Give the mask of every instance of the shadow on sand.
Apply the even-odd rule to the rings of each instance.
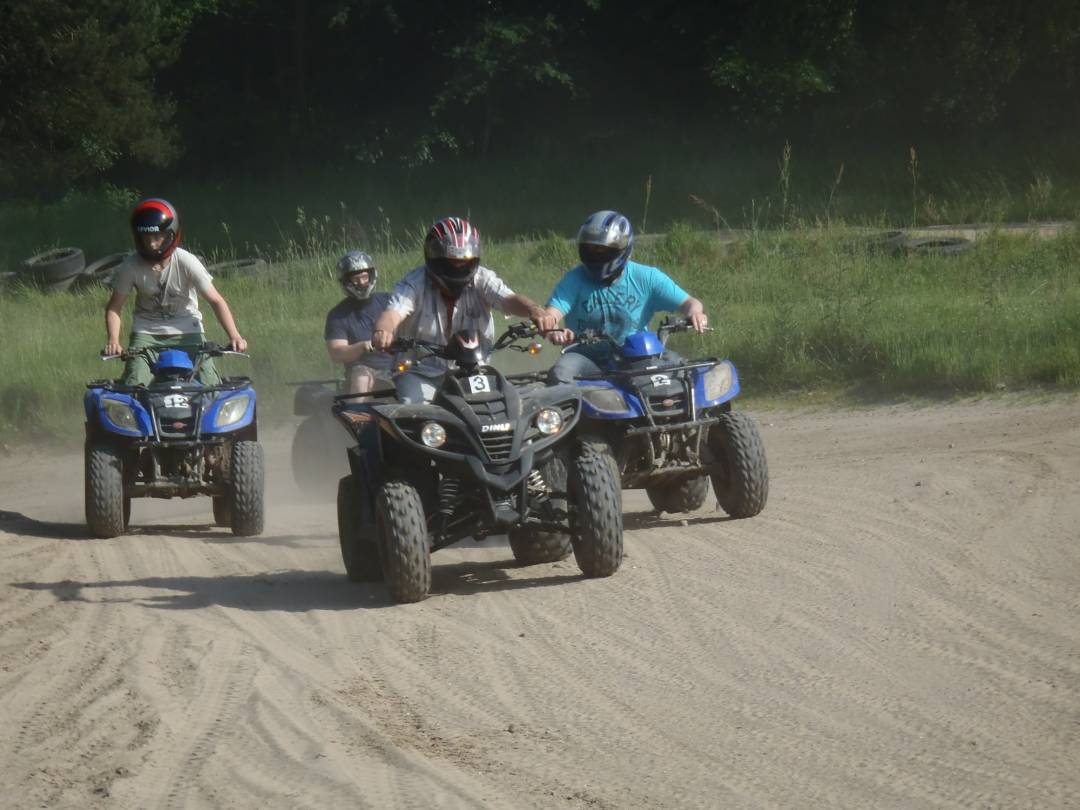
[[[297,611],[395,607],[383,583],[351,583],[339,571],[278,571],[242,575],[147,577],[123,580],[35,582],[12,583],[14,587],[32,591],[50,591],[58,601],[79,601],[98,604],[131,604],[154,608],[181,610],[217,606],[256,611],[271,610]],[[583,578],[574,570],[572,562],[535,566],[538,576],[512,577],[507,571],[518,569],[514,561],[468,562],[440,565],[436,556],[433,567],[431,597],[469,595],[489,592],[563,585]],[[127,594],[124,590],[132,588],[171,592],[164,594]]]

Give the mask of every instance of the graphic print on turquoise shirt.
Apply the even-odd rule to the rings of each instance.
[[[564,314],[566,326],[576,332],[588,329],[598,330],[610,336],[620,345],[628,335],[647,327],[656,312],[675,311],[688,297],[687,293],[667,275],[658,269],[631,261],[617,280],[610,285],[599,284],[584,267],[580,265],[569,271],[559,282],[547,303]]]

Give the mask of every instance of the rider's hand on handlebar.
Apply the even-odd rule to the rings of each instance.
[[[696,332],[702,333],[708,329],[708,319],[704,312],[699,312],[691,315],[690,320],[691,324]]]
[[[375,349],[381,351],[388,349],[392,344],[394,340],[394,336],[392,332],[380,329],[375,331],[372,336],[372,344]]]
[[[238,335],[237,337],[231,339],[229,343],[229,350],[232,351],[242,353],[246,352],[248,344],[246,340]]]
[[[123,347],[117,342],[110,341],[106,343],[101,356],[107,357],[119,355],[123,353]]]
[[[567,345],[574,342],[576,336],[572,329],[565,329],[551,331],[547,335],[548,339],[555,345]]]
[[[550,331],[556,329],[558,323],[558,319],[550,314],[543,307],[536,307],[530,313],[530,318],[542,334]]]

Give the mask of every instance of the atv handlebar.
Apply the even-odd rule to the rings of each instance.
[[[541,333],[532,322],[526,321],[510,325],[504,333],[497,338],[492,345],[492,351],[508,349],[535,354],[542,350],[542,346],[537,340],[528,346],[521,346],[515,345],[516,341],[528,338],[534,338]],[[385,351],[392,352],[397,352],[421,349],[434,356],[449,360],[455,360],[457,356],[453,348],[445,344],[414,338],[398,338],[394,340]]]
[[[237,352],[223,347],[213,342],[207,342],[200,345],[196,351],[196,356],[207,356],[211,357],[230,356],[251,357],[247,352]],[[149,357],[153,351],[160,351],[147,347],[140,348],[128,348],[118,354],[105,355],[103,351],[100,359],[105,360],[120,359],[125,361],[140,356]]]

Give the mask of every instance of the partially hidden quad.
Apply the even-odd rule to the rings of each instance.
[[[194,365],[185,351],[163,350],[152,367],[155,376],[149,386],[126,386],[108,379],[89,382],[85,396],[85,517],[91,534],[104,538],[120,536],[128,526],[132,499],[212,496],[214,521],[240,536],[260,535],[264,524],[264,455],[257,436],[256,394],[248,377],[231,377],[214,386],[205,386],[195,378],[203,358],[235,354],[209,342],[198,351]],[[118,356],[123,360],[140,352],[150,357],[146,350],[135,349]]]
[[[737,371],[732,361],[713,358],[690,361],[674,360],[664,352],[668,335],[691,328],[684,318],[668,318],[656,332],[642,331],[629,335],[621,345],[600,333],[587,331],[577,337],[580,343],[610,342],[613,350],[614,369],[576,378],[582,390],[584,413],[580,430],[612,455],[619,469],[623,488],[644,488],[653,507],[659,512],[688,512],[700,508],[706,500],[710,478],[719,506],[732,518],[747,518],[759,514],[767,504],[769,477],[765,449],[754,421],[747,414],[733,410],[731,401],[741,392]]]
[[[344,379],[324,379],[288,383],[296,387],[293,405],[293,414],[302,418],[293,437],[290,456],[293,478],[299,490],[309,497],[332,496],[337,482],[349,469],[343,451],[354,442],[352,433],[344,428],[332,411],[336,396],[344,392]]]
[[[483,360],[477,339],[457,333],[445,347],[420,341],[398,341],[395,348],[430,353],[452,362],[430,403],[404,404],[388,398],[364,402],[341,396],[334,411],[357,439],[348,453],[352,473],[340,480],[338,496],[339,536],[347,576],[353,581],[386,581],[396,602],[417,602],[429,595],[432,574],[431,553],[463,539],[506,534],[516,560],[523,564],[557,561],[572,553],[586,577],[606,577],[616,572],[623,558],[621,493],[616,472],[609,458],[578,442],[575,429],[581,414],[581,394],[576,386],[517,385]],[[517,340],[534,336],[530,324],[517,324],[495,341],[494,350],[514,347]]]

